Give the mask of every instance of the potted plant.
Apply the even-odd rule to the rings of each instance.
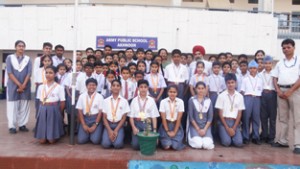
[[[146,155],[153,155],[156,150],[157,138],[158,140],[159,134],[155,132],[152,132],[151,118],[147,118],[145,121],[146,123],[146,127],[144,131],[137,134],[140,147],[141,154]]]

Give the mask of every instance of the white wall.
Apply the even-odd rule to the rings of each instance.
[[[106,5],[102,6],[85,6],[79,7],[79,14],[78,49],[84,49],[90,46],[95,48],[96,35],[145,36],[158,37],[158,47],[170,49],[179,48],[184,52],[191,52],[193,46],[197,44],[205,45],[207,53],[215,54],[221,52],[230,51],[235,54],[254,54],[257,49],[263,49],[269,54],[277,56],[277,20],[268,14],[255,14],[240,12],[218,12],[194,9],[167,7],[120,6],[114,6]],[[51,41],[54,45],[61,44],[65,46],[67,50],[73,50],[73,42],[71,26],[73,23],[73,8],[61,6],[59,7],[26,7],[16,8],[0,7],[0,36],[2,40],[0,42],[0,49],[13,49],[15,40],[22,39],[27,43],[27,49],[34,50],[41,50],[43,41]]]

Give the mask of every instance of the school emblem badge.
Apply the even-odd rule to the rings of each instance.
[[[97,41],[97,48],[105,47],[104,46],[104,39],[103,38],[99,38]]]
[[[150,39],[148,43],[148,48],[153,49],[155,49],[156,45],[156,44],[155,40],[151,39]]]

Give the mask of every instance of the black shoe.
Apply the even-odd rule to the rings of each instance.
[[[249,144],[249,140],[245,139],[243,139],[243,144]]]
[[[258,139],[252,139],[252,143],[256,144],[257,145],[261,145],[262,144],[260,140]]]
[[[300,148],[295,148],[293,152],[296,154],[300,154]]]
[[[9,131],[10,134],[16,134],[17,132],[15,128],[10,128]]]
[[[28,132],[29,130],[25,125],[20,127],[19,126],[19,131],[24,132]]]
[[[270,145],[273,147],[278,147],[285,148],[290,147],[288,145],[284,145],[277,142]]]
[[[274,139],[268,139],[267,143],[272,145],[273,143],[274,145]]]

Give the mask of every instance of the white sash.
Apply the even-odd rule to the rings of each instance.
[[[205,99],[204,102],[202,110],[203,113],[204,111],[204,113],[208,111],[211,103],[211,100],[209,99]],[[193,102],[197,111],[199,112],[200,111],[199,108],[199,103],[197,99],[193,98]]]
[[[24,55],[24,56],[23,60],[19,63],[16,55],[10,55],[11,57],[11,62],[14,69],[19,71],[19,72],[23,71],[23,70],[27,65],[30,59],[28,56]]]

